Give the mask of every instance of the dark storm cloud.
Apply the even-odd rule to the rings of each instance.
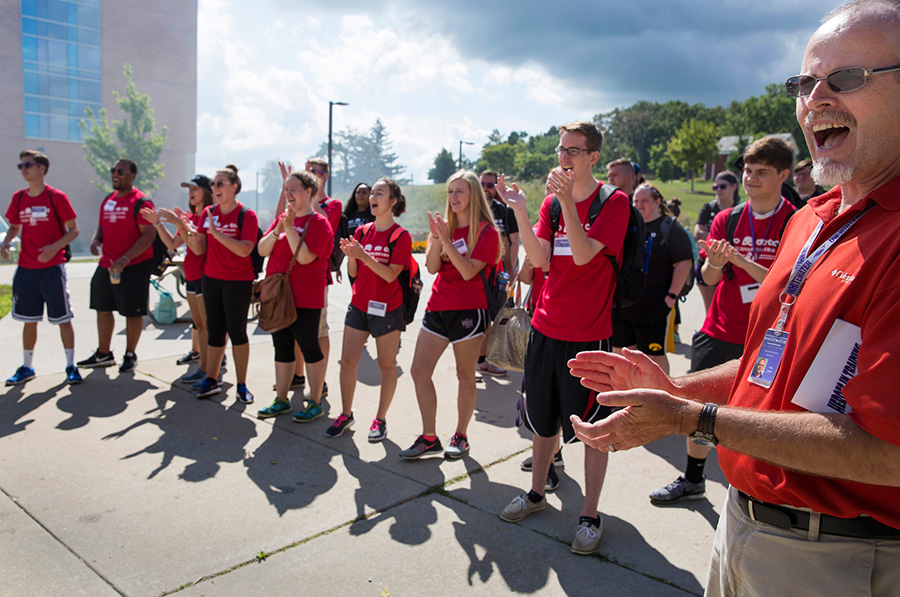
[[[361,2],[333,2],[325,9],[339,12],[378,11],[383,18],[403,20],[404,30],[448,35],[464,57],[518,67],[530,62],[539,64],[559,78],[597,93],[593,100],[608,105],[626,106],[640,100],[661,101],[672,99],[716,105],[764,93],[764,87],[799,72],[803,49],[822,17],[838,3],[824,0],[764,2],[698,0],[689,2],[572,1],[556,4],[540,0],[489,2],[474,0],[393,0],[379,4],[379,9]],[[286,7],[289,0],[273,0]]]

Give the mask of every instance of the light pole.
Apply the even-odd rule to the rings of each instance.
[[[459,152],[458,165],[458,169],[462,170],[462,147],[464,144],[467,145],[475,145],[473,144],[475,143],[461,140],[459,142]]]
[[[330,196],[331,194],[332,150],[332,140],[333,106],[337,105],[340,106],[346,106],[350,104],[343,102],[337,102],[329,101],[329,114],[328,137],[328,168],[327,191],[327,195]]]
[[[259,213],[259,174],[260,174],[257,170],[256,175],[256,207],[255,211],[258,215]]]

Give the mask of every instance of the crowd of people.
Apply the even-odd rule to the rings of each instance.
[[[461,459],[470,449],[467,431],[476,403],[476,376],[507,374],[485,359],[485,337],[491,322],[491,287],[498,271],[531,285],[531,330],[525,359],[521,416],[533,439],[530,486],[499,512],[501,519],[515,523],[547,507],[546,494],[558,486],[563,444],[584,442],[584,498],[571,549],[581,555],[596,551],[604,525],[597,509],[610,454],[671,434],[688,435],[686,469],[675,481],[649,493],[656,505],[705,498],[705,458],[714,448],[732,488],[717,531],[708,594],[756,594],[774,575],[784,582],[779,593],[834,593],[833,576],[821,572],[863,566],[866,573],[848,575],[841,591],[890,595],[897,579],[900,411],[885,394],[895,373],[897,275],[900,235],[893,235],[900,176],[900,126],[891,111],[900,95],[900,73],[900,5],[894,0],[855,0],[829,13],[807,47],[801,74],[786,80],[813,159],[795,164],[793,148],[775,136],[757,139],[743,153],[739,172],[720,171],[690,233],[680,225],[659,189],[627,157],[607,164],[608,184],[595,177],[603,136],[594,123],[578,121],[559,126],[558,167],[550,172],[536,222],[531,222],[523,189],[494,172],[459,171],[449,178],[444,212],[430,213],[424,265],[435,278],[421,324],[410,369],[422,421],[421,435],[399,457],[412,461],[432,454]],[[115,365],[110,345],[116,311],[126,319],[126,350],[119,371],[134,370],[157,240],[170,250],[186,244],[184,267],[196,345],[184,362],[196,360],[198,368],[181,378],[203,399],[219,393],[229,339],[239,402],[255,402],[246,380],[250,349],[246,332],[252,285],[266,257],[265,275],[287,274],[293,293],[296,321],[271,335],[275,354],[275,399],[257,412],[261,419],[289,413],[301,424],[321,418],[328,356],[327,288],[341,277],[333,256],[343,254],[353,295],[344,320],[340,365],[341,408],[324,433],[336,439],[355,423],[353,407],[359,361],[368,336],[374,337],[381,380],[378,406],[367,439],[382,442],[397,381],[396,357],[407,319],[401,277],[414,266],[411,235],[396,222],[407,206],[398,183],[386,178],[356,186],[345,206],[324,194],[328,162],[310,159],[303,172],[282,165],[284,184],[275,219],[262,233],[255,213],[237,201],[242,182],[234,165],[189,180],[187,209],[158,209],[134,184],[138,164],[122,158],[111,169],[113,192],[102,203],[90,250],[101,258],[91,282],[90,307],[96,311],[99,345],[90,357],[76,364],[65,271],[66,247],[78,234],[75,214],[66,195],[44,183],[50,160],[39,151],[26,150],[17,165],[29,187],[16,193],[7,212],[11,227],[0,249],[5,256],[14,237],[21,234],[22,246],[14,282],[13,318],[23,322],[24,363],[6,383],[17,385],[32,379],[36,328],[46,306],[48,321],[60,326],[69,383],[81,383],[79,368]],[[670,379],[666,350],[673,343],[678,301],[696,280],[707,314],[691,341],[691,373]],[[436,363],[452,346],[458,383],[456,429],[446,449],[438,438]],[[639,228],[645,285],[636,303],[617,305],[616,289],[633,231]],[[308,396],[294,409],[288,392],[308,383]],[[796,191],[783,187],[793,174]]]

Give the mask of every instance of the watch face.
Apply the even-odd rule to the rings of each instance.
[[[695,444],[701,447],[708,448],[715,448],[717,444],[714,439],[714,437],[707,434],[703,434],[698,432],[690,436],[691,441]]]

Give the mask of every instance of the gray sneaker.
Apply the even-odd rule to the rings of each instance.
[[[700,483],[690,483],[683,475],[678,477],[675,481],[663,487],[650,492],[649,497],[652,503],[659,505],[663,504],[665,505],[677,503],[684,500],[699,500],[705,498],[705,477]]]
[[[543,495],[539,502],[535,503],[530,500],[527,494],[523,494],[514,498],[502,511],[499,515],[501,519],[511,523],[518,522],[522,520],[531,514],[545,509],[547,505],[546,499]]]
[[[575,531],[575,536],[571,545],[571,552],[581,555],[590,555],[594,553],[599,545],[602,536],[603,528],[602,518],[599,527],[588,520],[581,520]]]

